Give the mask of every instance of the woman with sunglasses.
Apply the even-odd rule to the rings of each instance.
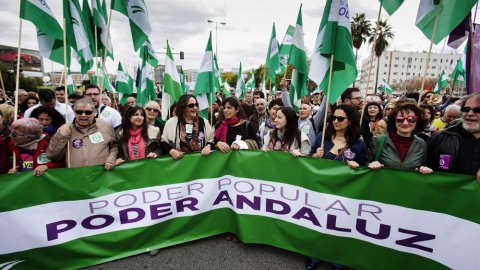
[[[163,150],[177,160],[179,160],[183,157],[185,153],[201,152],[204,155],[209,155],[214,144],[214,132],[207,119],[198,116],[198,107],[199,105],[197,100],[192,94],[184,94],[179,99],[175,108],[175,115],[166,122],[164,131],[161,138],[162,146]]]
[[[429,174],[433,170],[425,166],[427,163],[427,143],[413,134],[424,129],[426,122],[419,107],[412,103],[402,103],[397,105],[388,116],[388,125],[391,132],[387,134],[375,136],[372,140],[367,156],[367,165],[372,169],[379,169],[383,167],[397,168],[414,170],[418,170],[423,174]]]
[[[11,133],[10,134],[11,139],[8,143],[7,149],[11,160],[13,160],[13,153],[15,153],[16,164],[15,168],[11,168],[7,173],[13,173],[27,171],[33,171],[33,175],[42,176],[48,168],[57,168],[64,167],[64,162],[52,162],[47,156],[46,152],[50,142],[50,137],[46,134],[43,133],[43,128],[39,121],[35,118],[24,118],[13,122],[10,129]],[[13,167],[13,163],[9,165]]]
[[[222,105],[223,115],[225,120],[216,124],[215,137],[215,149],[218,149],[225,153],[229,152],[230,150],[249,149],[258,149],[258,144],[255,129],[252,123],[245,120],[246,117],[237,98],[233,97],[228,97],[222,101]]]
[[[162,133],[163,135],[164,125],[164,124],[155,119],[160,115],[161,110],[159,105],[158,102],[154,101],[150,101],[145,104],[144,110],[145,108],[147,126],[148,125],[152,125],[159,128],[160,132],[160,137]]]
[[[119,155],[114,165],[117,166],[127,161],[136,160],[146,158],[155,158],[161,155],[162,151],[160,141],[160,133],[159,128],[147,124],[145,120],[145,112],[140,106],[132,106],[134,107],[129,107],[122,118],[122,123],[121,128],[117,131],[117,135],[120,144],[119,151]]]

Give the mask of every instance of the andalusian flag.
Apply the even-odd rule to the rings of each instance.
[[[252,68],[251,76],[247,82],[246,84],[246,88],[251,91],[253,91],[255,86],[255,78],[254,69]]]
[[[472,8],[477,2],[477,0],[442,0],[439,17],[433,42],[437,44],[450,34],[465,18],[470,13]],[[428,39],[432,38],[433,31],[435,26],[436,16],[438,9],[439,0],[421,0],[420,2],[416,20],[416,25],[424,34]]]
[[[71,94],[73,94],[75,93],[73,80],[70,70],[70,68],[68,68],[67,77],[67,94],[68,92],[67,96]]]
[[[210,31],[209,39],[206,48],[205,52],[199,71],[193,94],[197,97],[197,100],[199,104],[199,115],[204,118],[208,119],[209,117],[208,107],[211,106],[215,88],[214,60],[213,55],[211,37],[212,35]]]
[[[227,81],[227,78],[225,78],[225,80],[223,84],[223,88],[224,88],[223,92],[225,96],[225,97],[229,97],[230,95],[230,87]]]
[[[134,49],[136,51],[141,47],[148,38],[152,30],[149,20],[147,8],[143,0],[111,0],[111,9],[115,10],[123,14],[129,18],[130,26],[131,30]]]
[[[74,56],[81,65],[81,73],[86,74],[88,70],[92,69],[93,63],[93,56],[90,45],[90,40],[87,35],[87,29],[78,0],[63,0],[63,13],[66,24],[65,28],[67,40],[67,44],[73,48],[72,56]]]
[[[119,94],[119,100],[120,104],[124,105],[132,92],[133,92],[132,85],[131,85],[133,82],[124,71],[122,66],[120,62],[119,62],[116,79],[115,83],[116,89],[116,90]]]
[[[274,81],[276,77],[276,73],[277,74],[281,72],[280,64],[279,51],[279,47],[278,42],[276,38],[275,24],[273,24],[272,32],[270,40],[269,47],[267,55],[266,64],[265,66],[269,68],[269,70],[267,78],[272,80]]]
[[[94,24],[99,28],[97,32],[100,38],[99,37],[98,49],[102,49],[102,60],[105,53],[105,48],[107,40],[108,24],[108,18],[105,0],[100,5],[100,0],[92,0]],[[114,61],[113,51],[113,47],[111,37],[109,34],[108,39],[108,50],[107,55]],[[100,25],[97,24],[100,23]]]
[[[216,55],[214,53],[214,73],[215,77],[214,81],[215,89],[216,92],[220,92],[221,90],[222,81],[222,77],[219,69],[218,66]]]
[[[279,56],[280,66],[281,70],[279,74],[283,74],[285,72],[287,64],[288,59],[292,45],[294,32],[295,32],[295,27],[294,27],[290,25],[288,28],[281,45],[279,52]]]
[[[170,103],[173,104],[178,101],[178,100],[183,94],[183,90],[181,84],[180,79],[172,53],[167,39],[167,47],[165,67],[164,84],[164,92],[170,96]]]
[[[153,79],[150,65],[145,59],[148,57],[144,56],[142,61],[141,78],[139,87],[137,95],[137,103],[144,105],[149,101],[151,100],[155,100],[157,96],[156,95]]]
[[[238,99],[245,98],[245,91],[246,89],[244,80],[242,74],[242,66],[240,61],[239,73],[238,71],[237,82],[235,92],[235,94]]]
[[[183,67],[181,67],[180,77],[181,87],[182,85],[183,94],[185,94],[189,93],[189,87],[186,81],[186,77],[185,73],[183,69]]]
[[[435,87],[434,92],[436,94],[440,94],[440,92],[441,88],[448,85],[448,83],[449,85],[448,78],[443,70],[442,73]]]
[[[288,60],[288,64],[294,66],[292,77],[290,92],[290,100],[293,108],[298,112],[300,106],[301,100],[304,96],[308,95],[307,83],[308,77],[308,72],[305,49],[304,42],[304,36],[302,22],[302,15],[301,10],[302,6],[301,4],[299,11],[293,39],[292,46]]]
[[[263,70],[262,86],[260,90],[261,91],[264,93],[265,100],[267,100],[267,94],[266,85],[266,81],[265,77],[266,69]]]
[[[466,74],[465,75],[465,70],[463,66],[463,62],[462,59],[459,59],[450,77],[453,79],[454,79],[454,85],[458,85],[464,83]]]
[[[88,0],[83,0],[82,11],[83,18],[86,26],[85,29],[86,34],[89,41],[89,47],[93,57],[98,56],[96,57],[101,57],[101,53],[95,47],[95,37],[94,28],[95,30],[94,20],[92,16],[92,12],[89,5]],[[91,2],[95,4],[95,0]]]
[[[379,0],[379,1],[390,16],[403,4],[404,0]]]
[[[333,104],[341,95],[355,80],[358,74],[356,65],[355,56],[353,51],[351,30],[350,25],[350,18],[344,14],[349,14],[347,0],[327,0],[324,12],[315,44],[314,51],[312,58],[310,73],[310,78],[319,85],[320,88],[326,91],[328,88],[330,68],[332,71],[331,85],[329,102]],[[333,66],[330,66],[332,57],[334,57]]]
[[[157,67],[159,60],[152,45],[149,40],[150,39],[147,39],[142,46],[140,50],[140,57],[143,61],[144,60],[151,64],[150,65],[154,67],[154,68]],[[146,59],[144,59],[142,58],[146,57]]]
[[[392,94],[393,93],[392,86],[393,85],[389,85],[385,80],[384,78],[383,80],[382,91],[388,93],[388,94]]]
[[[45,0],[41,2],[37,0],[20,0],[20,18],[32,22],[36,27],[36,32],[40,55],[45,58],[49,59],[62,65],[64,65],[63,37],[63,31]],[[71,55],[70,47],[67,47],[67,66],[70,66],[70,53]]]

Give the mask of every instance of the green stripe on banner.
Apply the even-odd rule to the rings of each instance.
[[[271,151],[251,150],[227,153],[215,152],[205,157],[198,153],[186,155],[179,162],[167,157],[125,163],[111,171],[105,171],[102,166],[68,169],[49,169],[42,178],[33,177],[30,172],[13,175],[3,175],[0,180],[0,264],[22,260],[13,269],[73,269],[97,264],[226,232],[235,232],[244,243],[263,243],[329,261],[361,269],[448,269],[472,269],[480,263],[477,239],[480,235],[480,210],[471,206],[480,204],[480,188],[472,176],[436,173],[424,176],[416,172],[384,168],[376,171],[366,168],[350,169],[345,163],[313,158],[293,158],[291,154]]]

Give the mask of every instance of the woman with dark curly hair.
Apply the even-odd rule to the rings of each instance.
[[[20,104],[20,111],[22,115],[28,109],[38,104],[39,103],[39,99],[35,96],[28,96],[24,102]]]
[[[378,169],[382,167],[398,168],[414,170],[418,170],[423,174],[431,173],[433,170],[425,166],[427,163],[427,143],[413,134],[416,132],[423,131],[427,122],[423,117],[423,112],[416,104],[410,103],[402,103],[395,106],[391,113],[388,116],[387,121],[390,133],[373,137],[367,156],[367,163],[370,169]]]
[[[370,121],[369,123],[370,129],[372,133],[374,132],[376,127],[379,122],[383,117],[383,114],[381,106],[376,102],[370,102],[366,105],[367,111],[367,116]]]
[[[198,116],[198,107],[199,105],[197,100],[192,94],[185,94],[181,96],[176,104],[175,111],[175,115],[167,121],[161,138],[162,146],[164,152],[170,154],[174,159],[179,160],[183,157],[185,153],[201,152],[204,155],[209,155],[214,145],[214,132],[210,124],[207,119]]]
[[[66,122],[62,115],[55,109],[49,106],[39,106],[32,111],[30,117],[35,118],[39,121],[43,128],[43,132],[48,134],[51,137],[53,137],[57,131],[57,129],[66,123]]]
[[[151,125],[147,125],[145,118],[145,112],[141,106],[129,106],[122,118],[122,122],[121,126],[117,131],[117,135],[120,144],[119,151],[119,155],[115,163],[116,167],[126,161],[136,160],[146,158],[155,158],[162,154],[160,140],[160,132],[159,128]]]

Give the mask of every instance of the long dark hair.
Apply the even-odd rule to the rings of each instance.
[[[227,103],[228,103],[232,106],[237,110],[238,108],[238,111],[237,116],[241,119],[245,120],[245,114],[237,98],[233,96],[225,98],[222,102],[222,106],[224,109]]]
[[[41,113],[45,113],[46,114],[52,118],[52,125],[58,128],[64,124],[66,123],[66,122],[62,115],[55,109],[49,106],[39,106],[32,111],[31,116],[32,118],[36,118],[38,121],[38,118]]]
[[[181,96],[176,104],[175,110],[175,114],[178,118],[179,119],[179,123],[185,119],[185,112],[188,104],[188,100],[191,98],[194,98],[196,102],[198,102],[195,96],[194,96],[190,94],[185,94]]]
[[[20,112],[24,113],[28,108],[28,101],[32,99],[36,101],[38,105],[39,101],[39,99],[35,96],[28,96],[22,104],[20,104]]]
[[[366,106],[367,113],[369,117],[368,117],[370,121],[370,115],[368,114],[368,110],[369,106],[376,106],[378,108],[378,112],[375,116],[375,120],[379,120],[383,119],[383,111],[381,107],[378,103],[374,102],[369,102]]]
[[[347,117],[351,124],[347,129],[345,133],[345,137],[349,145],[353,144],[360,138],[361,132],[359,121],[358,112],[356,108],[349,104],[340,104],[335,107],[332,111],[332,116],[333,116],[336,110],[340,110],[344,111]],[[332,140],[335,135],[336,137],[336,131],[334,127],[332,117],[330,118],[325,133],[325,140]]]
[[[148,140],[148,128],[145,117],[146,116],[145,112],[143,108],[138,106],[128,106],[128,107],[124,114],[122,118],[122,123],[121,128],[122,132],[119,138],[120,142],[123,143],[127,143],[130,137],[130,129],[132,129],[132,125],[130,121],[130,118],[135,115],[136,111],[141,111],[142,115],[144,116],[144,120],[141,127],[142,127],[141,135],[144,139],[146,143]]]
[[[292,145],[296,138],[297,145],[294,147],[299,148],[301,144],[301,132],[298,128],[297,114],[293,108],[289,107],[280,107],[276,112],[280,111],[285,115],[286,121],[286,125],[282,140],[282,145]],[[277,134],[278,130],[276,127],[271,131],[270,136],[276,143],[277,139]]]

